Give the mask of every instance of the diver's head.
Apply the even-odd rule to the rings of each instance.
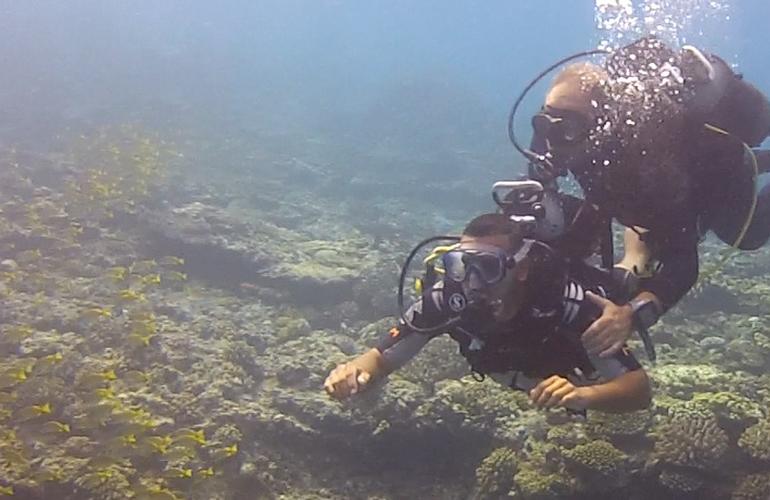
[[[534,132],[533,147],[536,153],[550,155],[554,161],[567,168],[584,157],[587,151],[588,138],[603,110],[603,104],[607,101],[604,97],[603,84],[607,78],[607,73],[600,67],[590,63],[577,63],[568,66],[557,75],[546,96],[544,106],[531,120]]]
[[[464,229],[459,246],[443,255],[443,262],[446,273],[445,279],[453,286],[461,288],[463,297],[471,304],[490,306],[496,319],[506,319],[516,313],[523,296],[523,284],[529,272],[529,263],[526,257],[531,242],[523,237],[523,229],[503,214],[491,213],[476,217]]]

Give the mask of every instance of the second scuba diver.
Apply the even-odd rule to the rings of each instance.
[[[325,380],[324,389],[334,398],[343,399],[369,388],[377,380],[400,368],[419,352],[432,338],[447,332],[457,343],[476,378],[488,376],[511,389],[527,391],[532,402],[538,408],[562,407],[577,412],[594,409],[610,412],[634,411],[649,406],[651,399],[650,380],[633,355],[625,349],[604,359],[585,352],[579,336],[614,300],[622,300],[624,293],[606,273],[586,265],[581,273],[571,272],[572,266],[548,244],[530,238],[528,220],[512,221],[510,215],[497,213],[478,216],[467,225],[458,243],[445,248],[443,253],[434,253],[428,263],[426,284],[419,299],[405,312],[397,326],[384,333],[376,347],[335,368]],[[405,273],[412,258],[420,247],[440,237],[424,241],[413,251],[404,267],[399,295],[401,303]]]
[[[572,172],[583,190],[585,201],[561,237],[566,240],[585,239],[585,234],[605,234],[604,266],[612,266],[610,221],[614,218],[626,226],[626,257],[620,263],[623,272],[640,271],[651,260],[657,263],[654,273],[639,279],[637,294],[626,303],[607,307],[604,314],[582,334],[588,353],[609,356],[619,351],[631,334],[635,324],[646,330],[693,286],[698,276],[698,244],[708,230],[712,230],[721,240],[742,250],[761,248],[770,236],[770,185],[756,192],[756,176],[770,170],[769,152],[753,150],[770,134],[770,104],[762,93],[733,72],[722,59],[688,46],[676,53],[655,38],[644,38],[613,53],[602,67],[589,63],[572,64],[559,73],[548,91],[543,108],[532,119],[534,135],[530,150],[520,148],[512,131],[513,116],[521,98],[514,107],[508,129],[515,146],[531,160],[530,176],[556,192],[556,178]]]

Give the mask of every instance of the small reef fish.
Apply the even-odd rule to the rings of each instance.
[[[23,340],[29,337],[35,333],[35,331],[32,327],[25,325],[17,325],[19,326],[14,326],[3,331],[2,337],[7,341],[15,343]]]
[[[164,256],[159,259],[158,262],[161,266],[183,266],[185,262],[185,259],[175,256]]]
[[[218,461],[233,457],[238,453],[238,446],[236,442],[235,444],[222,448],[215,450],[212,454],[213,459]]]
[[[62,471],[58,470],[43,469],[38,471],[33,474],[33,478],[36,482],[41,483],[49,482],[54,481],[60,482],[64,479],[64,475]]]
[[[140,280],[141,284],[146,285],[157,285],[161,284],[161,276],[158,274],[150,274],[143,276]]]
[[[17,420],[22,421],[30,420],[43,415],[47,415],[52,413],[52,408],[50,403],[45,403],[41,405],[34,405],[23,408],[16,412],[15,417]]]
[[[69,425],[65,423],[53,420],[45,423],[40,427],[40,432],[47,434],[65,434],[70,433],[71,429]]]
[[[91,373],[86,373],[77,378],[77,385],[84,388],[103,386],[104,384],[117,379],[117,375],[113,369],[109,369],[101,372]]]
[[[164,476],[168,478],[192,478],[193,470],[189,468],[171,467],[164,472]]]
[[[174,446],[165,453],[164,456],[167,461],[174,462],[186,462],[195,459],[197,455],[195,451],[189,447],[183,446]]]
[[[22,368],[18,369],[12,369],[8,370],[0,375],[0,389],[4,389],[8,388],[13,387],[26,380],[27,380],[27,371]]]
[[[163,274],[163,276],[167,281],[178,282],[186,281],[188,278],[188,274],[176,271],[168,271]]]
[[[7,404],[15,402],[18,396],[16,392],[0,392],[0,404]]]
[[[151,436],[146,438],[145,438],[143,443],[147,446],[154,452],[162,455],[166,453],[173,442],[170,436]]]
[[[109,469],[105,469],[89,474],[82,477],[82,486],[88,489],[93,489],[98,487],[114,476],[114,471]]]
[[[108,269],[109,275],[113,281],[118,282],[124,281],[126,279],[128,272],[128,268],[122,267],[113,267]]]
[[[179,444],[191,446],[196,445],[205,446],[207,443],[205,436],[204,430],[181,429],[171,434],[175,444]]]
[[[127,337],[129,344],[135,347],[145,347],[149,346],[151,339],[156,335],[153,333],[143,334],[137,333],[133,333]]]
[[[108,318],[112,317],[112,313],[111,308],[107,307],[94,307],[86,309],[81,313],[81,317],[86,319],[95,320],[103,318]]]
[[[127,301],[146,302],[146,296],[142,293],[132,289],[123,289],[118,292],[118,295],[121,300]]]
[[[153,272],[157,267],[157,262],[151,259],[149,260],[145,260],[139,261],[132,263],[129,267],[129,274],[145,274]]]
[[[212,466],[207,468],[198,470],[196,475],[198,475],[205,478],[206,477],[210,477],[214,476],[215,472]]]
[[[56,353],[48,355],[38,359],[35,365],[35,369],[45,369],[57,364],[63,360],[63,356],[60,352],[56,352]]]

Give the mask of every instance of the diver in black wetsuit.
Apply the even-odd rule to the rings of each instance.
[[[756,176],[770,170],[769,152],[753,150],[770,134],[770,104],[763,94],[732,71],[722,59],[689,46],[676,53],[654,38],[646,38],[613,53],[603,67],[587,63],[570,65],[557,76],[547,94],[543,108],[533,119],[534,136],[530,153],[531,177],[554,187],[556,177],[571,171],[582,187],[586,200],[585,209],[604,223],[614,218],[627,227],[626,241],[635,248],[638,259],[632,254],[624,265],[627,270],[652,260],[657,263],[656,272],[640,280],[638,294],[627,303],[607,308],[601,318],[584,332],[583,341],[590,354],[611,355],[619,350],[631,334],[635,314],[645,308],[646,328],[690,290],[698,278],[698,243],[709,229],[723,241],[745,251],[760,248],[770,237],[770,185],[757,190]],[[571,233],[583,236],[592,232],[580,230]]]
[[[411,306],[398,325],[385,334],[376,347],[333,370],[323,386],[332,397],[342,399],[365,389],[372,383],[404,365],[432,338],[447,332],[455,340],[476,377],[488,376],[513,389],[527,391],[533,404],[539,408],[562,407],[575,411],[594,409],[613,412],[631,411],[647,407],[651,399],[650,383],[644,370],[626,349],[607,358],[588,355],[580,343],[579,335],[601,312],[604,307],[623,293],[603,271],[588,267],[576,278],[563,258],[547,245],[525,237],[521,227],[502,214],[486,214],[476,218],[467,226],[459,243],[441,255],[443,278],[423,293],[421,299]]]

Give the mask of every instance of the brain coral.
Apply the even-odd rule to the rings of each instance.
[[[654,456],[665,464],[708,470],[718,468],[728,448],[728,437],[724,431],[719,428],[715,419],[695,418],[686,418],[677,415],[667,417],[658,425],[654,432],[655,440]]]

